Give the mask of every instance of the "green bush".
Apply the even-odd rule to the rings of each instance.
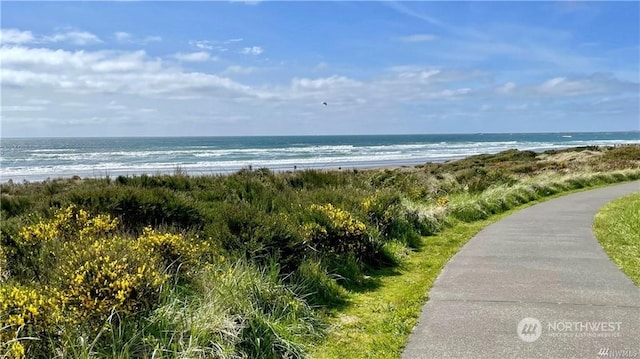
[[[79,191],[68,194],[61,202],[69,202],[97,213],[108,213],[115,217],[120,218],[122,224],[122,228],[135,234],[141,233],[142,229],[147,226],[159,227],[164,225],[181,229],[198,229],[204,226],[204,218],[199,209],[194,204],[191,198],[181,193],[177,193],[166,188],[155,188],[151,189],[130,187],[109,186],[100,188],[84,188]]]
[[[383,192],[375,196],[365,199],[362,205],[366,213],[369,222],[375,226],[383,241],[396,240],[403,242],[410,247],[417,248],[419,245],[419,234],[427,235],[430,231],[428,225],[418,212],[416,208],[410,208],[403,199],[399,193]]]
[[[356,218],[349,212],[328,203],[324,205],[312,204],[308,210],[311,221],[304,224],[303,229],[305,233],[305,241],[307,245],[324,254],[333,255],[353,254],[357,259],[366,261],[374,257],[378,253],[379,244],[368,234],[366,224]]]

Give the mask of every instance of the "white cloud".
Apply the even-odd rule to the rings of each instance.
[[[190,40],[189,45],[198,49],[210,51],[214,50],[220,52],[225,52],[229,50],[229,46],[244,41],[244,38],[233,38],[225,40]],[[257,54],[262,53],[263,49],[259,47],[248,47],[241,50],[242,53],[251,54]]]
[[[85,103],[77,102],[65,102],[61,104],[61,106],[66,107],[88,107],[89,105]]]
[[[241,42],[245,39],[241,38],[234,38],[226,40],[225,39],[224,43],[227,44],[238,42]]]
[[[400,41],[405,42],[411,43],[422,42],[428,42],[437,39],[437,36],[436,36],[432,34],[412,34],[414,35],[405,36],[400,38]]]
[[[501,86],[496,89],[496,92],[503,94],[506,94],[511,93],[515,90],[516,86],[516,84],[512,82],[508,82]]]
[[[434,78],[434,76],[438,75],[442,72],[441,71],[436,69],[428,69],[430,70],[412,71],[405,71],[398,73],[398,78],[403,79],[418,79],[424,81],[424,80],[428,80]]]
[[[2,106],[1,111],[4,112],[31,112],[44,111],[46,108],[42,106],[23,106],[17,105],[19,106]]]
[[[208,40],[193,40],[188,42],[190,45],[200,49],[207,50],[212,50],[214,47],[213,42]]]
[[[180,61],[187,62],[201,62],[211,60],[215,60],[215,58],[212,58],[209,53],[204,51],[199,51],[201,52],[183,53],[177,53],[173,55],[173,57]]]
[[[116,111],[123,110],[127,110],[128,108],[127,106],[120,104],[116,101],[111,101],[106,107],[107,109]]]
[[[140,41],[143,43],[158,42],[162,41],[162,37],[160,36],[146,36]]]
[[[153,42],[159,42],[163,39],[159,36],[148,36],[140,38],[135,36],[130,33],[122,31],[118,31],[113,34],[113,36],[117,42],[122,43],[128,43],[139,44],[144,45]]]
[[[432,95],[432,97],[437,98],[448,98],[455,97],[468,94],[472,91],[470,88],[460,88],[455,90],[447,89],[442,91],[438,93]]]
[[[313,70],[315,71],[319,71],[327,69],[330,66],[325,62],[321,62],[314,66]]]
[[[42,99],[29,99],[31,100],[27,100],[26,103],[32,105],[47,105],[51,103],[51,101],[50,100]]]
[[[265,0],[230,0],[230,2],[235,3],[242,3],[248,5],[256,5],[260,3]]]
[[[256,67],[245,67],[236,65],[232,65],[232,66],[227,67],[223,73],[230,74],[241,74],[243,75],[250,74],[256,71]]]
[[[71,92],[83,94],[100,93],[109,93],[134,94],[145,96],[172,94],[182,92],[221,91],[228,94],[252,96],[250,88],[223,77],[199,72],[186,72],[178,68],[173,68],[158,59],[149,58],[144,51],[126,52],[102,51],[93,52],[56,50],[41,48],[1,47],[0,54],[3,60],[3,70],[0,74],[0,79],[3,85],[43,90],[47,88],[56,92]]]
[[[253,46],[251,47],[246,47],[242,49],[241,53],[244,54],[254,55],[258,55],[264,52],[264,50],[262,47],[258,46]]]
[[[263,53],[262,47],[243,47],[240,39],[191,41],[191,50],[158,58],[144,51],[73,51],[51,48],[28,47],[17,43],[0,47],[3,69],[0,77],[3,93],[3,128],[13,135],[36,133],[25,130],[28,126],[55,129],[55,134],[66,134],[70,126],[87,128],[74,134],[86,135],[97,132],[112,135],[157,131],[157,135],[196,134],[201,126],[214,134],[265,133],[311,133],[320,119],[328,132],[379,130],[382,119],[393,118],[409,123],[406,116],[416,119],[451,117],[460,120],[521,110],[522,115],[541,113],[539,109],[560,112],[560,101],[581,103],[582,98],[556,98],[596,94],[613,100],[597,105],[612,113],[630,104],[614,102],[621,96],[637,96],[638,84],[632,81],[623,81],[611,75],[597,74],[570,77],[559,71],[541,81],[538,73],[533,77],[503,76],[518,82],[495,82],[493,74],[470,67],[441,66],[431,62],[385,68],[376,73],[366,71],[351,72],[341,63],[331,64],[333,76],[324,76],[329,70],[325,63],[305,65],[306,74],[299,68],[254,67],[241,63],[204,71],[192,71],[175,61],[204,61],[213,59],[223,44],[234,52],[244,52],[248,55]],[[106,35],[110,40],[125,43],[136,40],[136,35],[124,31]],[[36,35],[31,44],[43,43]],[[326,108],[319,105],[323,100],[331,104]],[[252,74],[259,71],[258,75],[243,77],[234,75]],[[121,132],[109,132],[114,128],[122,128]],[[296,73],[278,77],[278,73]],[[177,125],[176,117],[184,121]],[[198,124],[195,128],[184,124]]]
[[[115,32],[114,35],[117,41],[123,42],[127,42],[131,40],[132,36],[130,33],[124,32]]]
[[[43,39],[44,42],[65,42],[77,45],[87,45],[101,43],[102,41],[99,37],[91,33],[84,31],[69,31],[65,32],[60,32],[50,36],[45,36]]]
[[[596,73],[589,76],[569,78],[565,77],[558,77],[552,78],[544,82],[535,88],[538,93],[546,95],[559,96],[577,96],[606,93],[629,93],[633,92],[637,93],[640,89],[640,84],[618,80],[610,74],[602,73]]]
[[[73,69],[82,72],[103,72],[101,73],[132,71],[151,71],[158,70],[162,64],[157,60],[148,60],[145,51],[140,50],[133,52],[99,51],[94,52],[80,51],[53,50],[46,48],[8,47],[1,47],[0,52],[5,70],[16,70],[21,72],[62,73]]]
[[[502,95],[507,94],[514,96],[510,98],[549,98],[587,96],[602,94],[620,95],[638,93],[640,90],[640,85],[636,82],[621,80],[609,73],[594,73],[590,75],[575,76],[559,76],[548,79],[540,83],[526,83],[517,85],[512,82],[508,82],[496,88],[494,93]]]
[[[293,89],[311,90],[315,90],[333,88],[356,87],[361,85],[361,83],[343,76],[334,75],[330,77],[324,78],[311,79],[303,78],[296,78],[292,79],[291,84]]]
[[[23,44],[32,42],[36,41],[31,31],[24,31],[17,29],[0,29],[0,43],[4,45],[5,44]]]

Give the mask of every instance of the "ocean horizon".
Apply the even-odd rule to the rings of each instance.
[[[607,146],[640,143],[640,131],[621,132],[573,132],[517,133],[356,135],[249,136],[187,137],[62,137],[0,138],[0,182],[15,181],[38,181],[62,177],[103,177],[108,176],[173,173],[177,170],[193,175],[229,174],[244,168],[268,168],[275,171],[286,171],[311,169],[359,168],[409,165],[458,159],[478,154],[495,153],[509,149],[540,151],[580,146]]]

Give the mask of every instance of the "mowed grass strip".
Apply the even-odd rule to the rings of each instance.
[[[471,238],[481,229],[496,220],[498,216],[492,219],[469,224],[461,223],[432,237],[423,237],[423,246],[419,251],[412,253],[399,269],[375,272],[368,280],[370,286],[376,290],[352,291],[348,307],[328,312],[332,322],[332,327],[323,343],[310,353],[311,358],[396,358],[400,356],[403,347],[417,320],[421,308],[427,299],[427,292],[448,260]]]
[[[330,319],[332,326],[324,340],[311,348],[310,357],[316,359],[347,358],[399,358],[424,305],[428,299],[428,293],[439,274],[451,257],[476,234],[487,226],[515,212],[545,201],[570,194],[607,186],[607,183],[566,191],[526,203],[502,213],[494,215],[484,220],[468,223],[455,220],[450,227],[435,235],[422,238],[422,247],[409,255],[399,268],[374,272],[369,279],[369,283],[362,286],[362,290],[352,290],[349,294],[348,305],[334,309],[326,313]],[[638,217],[640,194],[628,197],[635,197],[635,214],[634,227],[629,229],[635,233],[635,251],[626,255],[627,262],[634,259],[636,278],[640,280],[639,226],[635,223],[640,222]]]
[[[624,273],[631,278],[636,285],[640,286],[640,192],[632,195],[626,196],[613,201],[606,205],[596,214],[594,222],[594,231],[597,238],[605,251],[609,256]]]

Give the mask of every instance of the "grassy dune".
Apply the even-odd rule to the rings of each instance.
[[[39,183],[7,184],[0,185],[0,354],[12,358],[121,358],[144,357],[164,358],[207,357],[228,358],[397,357],[417,317],[426,292],[444,264],[468,238],[500,214],[536,200],[564,192],[640,178],[640,146],[612,148],[589,147],[541,153],[513,150],[440,164],[377,170],[309,171],[275,174],[265,169],[245,170],[229,176],[191,177],[184,175],[51,180]]]
[[[594,226],[594,231],[598,240],[604,249],[611,258],[622,271],[633,280],[635,284],[640,286],[640,193],[618,199],[608,204],[601,209],[595,217]]]

